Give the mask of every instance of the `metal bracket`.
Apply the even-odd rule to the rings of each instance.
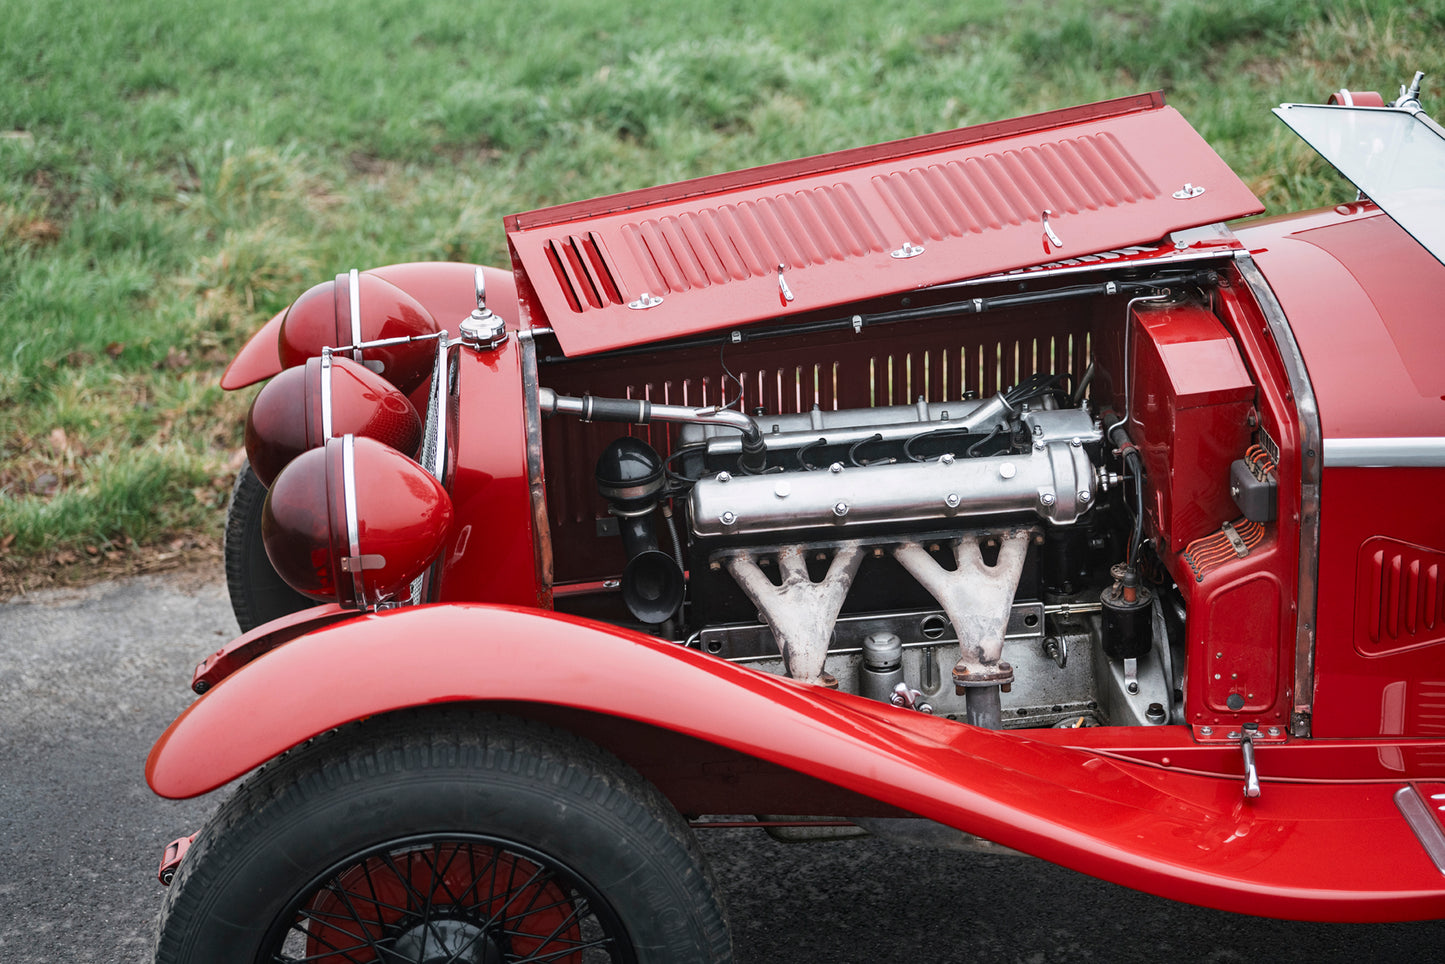
[[[661,304],[663,300],[661,297],[653,295],[649,292],[643,291],[638,298],[628,303],[627,308],[635,310],[646,310],[657,306]]]
[[[922,692],[912,689],[904,682],[900,682],[895,685],[890,700],[892,705],[930,715],[934,712],[932,705],[922,700]]]

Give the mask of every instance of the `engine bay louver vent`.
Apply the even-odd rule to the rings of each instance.
[[[1356,636],[1357,647],[1367,654],[1374,655],[1445,641],[1445,553],[1382,537],[1366,540],[1362,547],[1358,569]]]
[[[1109,135],[1092,135],[956,161],[898,170],[873,176],[863,195],[851,184],[839,183],[621,224],[619,231],[632,261],[642,269],[641,291],[665,295],[771,275],[779,269],[801,269],[889,251],[888,233],[869,210],[887,211],[911,243],[922,244],[1040,222],[1045,210],[1067,216],[1156,198],[1159,190]],[[579,312],[625,302],[638,293],[619,283],[599,236],[548,241],[548,255],[571,308]]]

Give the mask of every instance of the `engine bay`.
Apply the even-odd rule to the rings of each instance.
[[[1238,334],[1254,306],[1228,271],[1193,270],[1036,279],[1022,276],[883,299],[839,313],[579,360],[544,353],[537,363],[555,609],[638,629],[752,668],[987,727],[1207,724],[1219,713],[1280,708],[1280,674],[1209,681],[1191,647],[1214,644],[1198,613],[1238,614],[1278,596],[1277,484],[1281,412],[1263,404],[1245,355],[1261,345]],[[1241,639],[1262,654],[1252,665],[1277,664],[1282,621]]]

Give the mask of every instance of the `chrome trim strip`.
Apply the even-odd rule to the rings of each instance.
[[[358,347],[362,341],[361,326],[361,317],[359,301],[359,270],[352,268],[349,273],[349,291],[352,357],[358,364],[363,362],[362,350]]]
[[[536,346],[534,337],[519,337],[528,331],[519,332],[517,343],[521,352],[521,374],[524,399],[523,409],[526,446],[526,463],[534,533],[534,566],[539,592],[550,595],[554,576],[552,545],[549,520],[547,515],[545,484],[543,477],[540,394]],[[531,329],[534,335],[540,331],[550,331],[546,329]]]
[[[1314,685],[1313,666],[1318,598],[1320,484],[1323,464],[1323,444],[1318,408],[1303,357],[1282,309],[1253,259],[1245,255],[1236,259],[1236,266],[1264,315],[1284,366],[1299,419],[1301,478],[1299,526],[1300,532],[1295,649],[1290,730],[1295,737],[1308,737],[1310,733]]]
[[[1330,467],[1445,467],[1445,437],[1399,437],[1395,438],[1333,438],[1324,440],[1324,465]]]
[[[354,435],[343,435],[342,462],[343,486],[349,554],[349,559],[360,561],[359,532],[354,456]],[[361,565],[357,564],[351,570],[355,604],[362,609],[366,608]]]
[[[1239,248],[1214,248],[1198,251],[1187,250],[1162,253],[1153,257],[1131,260],[1125,256],[1115,257],[1084,255],[1077,258],[1016,269],[1000,274],[993,274],[937,284],[922,290],[935,291],[965,288],[1000,282],[1040,278],[1051,278],[1106,272],[1116,272],[1121,268],[1151,269],[1169,267],[1185,263],[1229,260],[1247,252]],[[1080,261],[1069,265],[1068,261]],[[1099,260],[1088,261],[1091,257]]]
[[[1439,871],[1445,876],[1445,832],[1414,785],[1406,785],[1394,794],[1394,801],[1404,818]]]

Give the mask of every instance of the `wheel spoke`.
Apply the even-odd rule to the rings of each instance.
[[[345,948],[338,947],[328,940],[293,923],[292,929],[306,938],[310,947],[311,941],[328,948],[322,953],[308,954],[300,958],[289,956],[275,955],[275,960],[287,964],[296,964],[307,961],[333,961],[339,954],[353,964],[368,964],[377,959],[360,960],[352,956],[353,951],[364,950],[377,951],[379,949],[375,941],[364,939],[364,943]]]
[[[609,936],[585,942],[579,942],[572,946],[545,953],[538,952],[522,957],[508,956],[508,964],[546,964],[590,949],[616,947],[616,940]]]
[[[468,846],[469,868],[471,875],[471,883],[457,899],[458,906],[464,906],[475,913],[480,903],[471,896],[476,893],[483,877],[476,869],[476,848]],[[486,900],[489,904],[495,896],[495,883],[496,867],[502,852],[495,848],[487,848],[488,854],[488,862],[482,873],[490,872],[493,886],[488,889]]]
[[[413,884],[409,874],[403,874],[397,865],[392,854],[387,853],[380,856],[383,862],[420,906],[422,911],[419,923],[425,928],[426,935],[435,939],[439,948],[445,946],[445,938],[437,928],[436,921],[432,918],[430,897],[423,897]],[[409,863],[416,852],[406,853]],[[423,936],[422,947],[425,951],[427,937]]]

